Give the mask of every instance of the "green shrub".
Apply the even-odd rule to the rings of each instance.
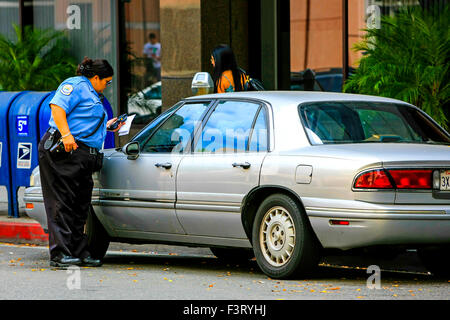
[[[366,35],[363,41],[354,46],[354,51],[362,51],[365,55],[361,58],[359,67],[344,85],[344,92],[351,92],[396,98],[418,106],[436,120],[445,129],[449,128],[448,121],[450,117],[449,110],[449,70],[450,52],[449,35],[450,25],[449,7],[447,6],[438,14],[416,7],[403,10],[393,17],[386,16],[381,19],[381,29],[366,29]]]
[[[75,59],[70,55],[68,49],[71,46],[63,31],[33,29],[31,26],[26,26],[22,32],[18,26],[14,25],[16,35],[16,39],[12,41],[0,34],[0,86],[3,90],[10,91],[20,91],[27,90],[42,91],[55,90],[62,81],[66,78],[75,75],[76,65]]]

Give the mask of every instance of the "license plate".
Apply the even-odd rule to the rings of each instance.
[[[440,173],[440,190],[443,191],[450,191],[450,170],[442,170]]]

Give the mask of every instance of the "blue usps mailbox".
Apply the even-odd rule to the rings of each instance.
[[[49,92],[25,92],[14,100],[10,107],[8,119],[9,121],[9,136],[11,176],[11,189],[12,195],[11,199],[12,205],[12,216],[19,217],[19,210],[17,193],[19,186],[28,187],[30,182],[30,176],[33,170],[38,164],[38,144],[40,140],[39,125],[39,111],[41,106],[44,101],[50,94]]]
[[[39,136],[39,141],[43,136],[47,130],[49,126],[49,122],[51,115],[51,109],[49,105],[49,103],[53,97],[56,91],[52,91],[45,99],[42,103],[40,108],[39,111],[39,120],[38,124]]]
[[[104,145],[104,149],[114,148],[115,146],[115,137],[113,132],[107,132],[107,134]],[[109,102],[105,97],[103,101],[103,105],[106,112],[107,112],[107,116],[108,120],[113,118],[113,111],[111,106]]]
[[[0,185],[6,187],[7,192],[8,208],[8,212],[11,216],[13,212],[12,203],[12,197],[11,172],[10,159],[9,132],[9,128],[8,115],[11,105],[16,98],[23,94],[23,92],[0,92]]]
[[[51,116],[51,109],[49,104],[56,91],[48,92],[34,92],[26,91],[24,92],[0,92],[0,185],[6,185],[8,193],[8,212],[10,216],[19,217],[19,211],[17,191],[19,187],[28,187],[32,171],[38,164],[38,144],[48,128],[48,123]],[[114,133],[107,132],[104,148],[114,148],[115,144],[115,140]],[[109,120],[113,117],[113,112],[109,102],[105,97],[103,104]]]

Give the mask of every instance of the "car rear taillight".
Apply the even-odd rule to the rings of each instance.
[[[432,170],[387,170],[390,174],[395,182],[397,189],[432,189]]]
[[[378,169],[362,173],[355,178],[354,189],[432,189],[433,175],[432,176],[433,171],[429,169],[392,169],[386,170],[382,169]]]
[[[390,189],[394,188],[389,178],[384,170],[375,170],[366,172],[358,176],[354,184],[354,188],[363,189]]]

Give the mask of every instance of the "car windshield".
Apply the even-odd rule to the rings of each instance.
[[[410,106],[390,103],[341,101],[343,102],[322,102],[299,105],[299,114],[311,144],[315,145],[322,144],[357,143],[384,143],[388,142],[413,143],[450,144],[450,136],[438,126],[427,116],[422,112]]]

